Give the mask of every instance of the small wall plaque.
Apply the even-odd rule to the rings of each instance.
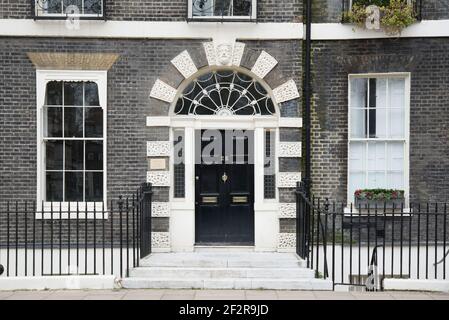
[[[149,160],[149,169],[152,170],[166,170],[167,168],[167,163],[166,159],[162,158],[154,158]]]

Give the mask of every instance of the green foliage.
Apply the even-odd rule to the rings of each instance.
[[[409,5],[406,0],[355,0],[350,11],[344,14],[343,18],[343,22],[349,23],[353,23],[362,28],[365,28],[367,16],[366,9],[368,5],[375,5],[379,6],[381,13],[380,25],[387,34],[394,35],[400,34],[402,30],[416,22],[416,19],[413,5]]]
[[[343,17],[343,22],[349,23],[353,23],[362,28],[366,27],[365,26],[366,20],[368,18],[368,14],[366,12],[366,6],[362,5],[354,4],[349,12],[345,13]]]
[[[406,1],[400,0],[391,0],[390,5],[381,9],[381,11],[383,14],[381,18],[381,25],[383,25],[387,33],[395,35],[400,33],[403,29],[411,25],[416,22],[413,6],[407,4]]]

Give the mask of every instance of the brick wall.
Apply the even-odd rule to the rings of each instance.
[[[422,18],[425,20],[429,20],[436,19],[434,20],[445,19],[449,19],[449,2],[444,0],[425,0],[427,1],[422,1]]]
[[[313,95],[312,118],[312,167],[313,189],[316,195],[333,199],[346,199],[347,185],[347,133],[348,121],[347,117],[348,105],[347,97],[348,87],[348,74],[353,73],[411,72],[410,149],[410,188],[412,200],[435,200],[444,201],[449,199],[449,181],[448,177],[449,167],[449,114],[446,109],[449,104],[449,43],[441,39],[385,39],[377,40],[318,42],[313,43]]]

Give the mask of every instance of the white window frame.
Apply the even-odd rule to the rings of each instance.
[[[37,111],[36,115],[37,123],[37,204],[38,211],[45,211],[44,216],[40,213],[36,213],[36,219],[58,219],[77,218],[77,202],[50,202],[44,201],[45,187],[45,168],[44,133],[44,111],[46,91],[47,84],[52,81],[71,81],[94,82],[98,85],[98,89],[100,106],[103,110],[103,202],[78,202],[78,218],[85,218],[85,212],[88,211],[87,218],[92,220],[94,217],[93,211],[96,211],[96,219],[107,218],[107,212],[103,215],[102,211],[107,211],[107,71],[52,70],[36,70],[36,95]],[[50,213],[53,209],[53,218]],[[60,218],[59,211],[63,212]],[[70,215],[67,213],[70,207]]]
[[[41,9],[40,5],[37,3],[41,0],[35,0],[35,16],[38,17],[48,17],[61,18],[65,18],[69,15],[65,12],[57,13],[47,13]],[[97,14],[90,14],[92,13],[86,14],[82,13],[84,9],[84,0],[82,0],[82,8],[78,8],[80,9],[80,13],[77,15],[70,15],[71,17],[88,18],[103,18],[104,16],[104,0],[101,0],[101,9],[102,7],[101,15]],[[61,3],[63,3],[63,0],[61,0]],[[63,8],[63,6],[60,7]]]
[[[404,141],[404,162],[403,166],[404,170],[404,207],[409,208],[410,188],[409,184],[410,182],[409,176],[410,156],[410,91],[411,73],[403,72],[392,72],[390,73],[377,73],[355,74],[348,74],[348,139],[347,162],[347,205],[354,203],[354,194],[350,193],[349,183],[350,171],[350,146],[351,142],[362,141],[384,142],[393,141]],[[399,78],[405,80],[405,86],[404,125],[404,139],[390,139],[368,138],[351,138],[351,79],[355,78]]]
[[[193,1],[195,0],[188,0],[188,18],[191,20],[198,20],[198,21],[210,19],[215,19],[220,20],[218,19],[229,20],[255,20],[257,17],[257,0],[252,0],[252,8],[251,15],[245,16],[212,16],[214,15],[208,16],[193,16]]]

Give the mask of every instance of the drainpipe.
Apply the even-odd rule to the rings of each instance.
[[[306,25],[305,44],[304,75],[303,93],[305,106],[303,116],[305,132],[305,172],[304,183],[307,195],[311,196],[311,28],[312,6],[312,0],[306,0],[305,15]]]

